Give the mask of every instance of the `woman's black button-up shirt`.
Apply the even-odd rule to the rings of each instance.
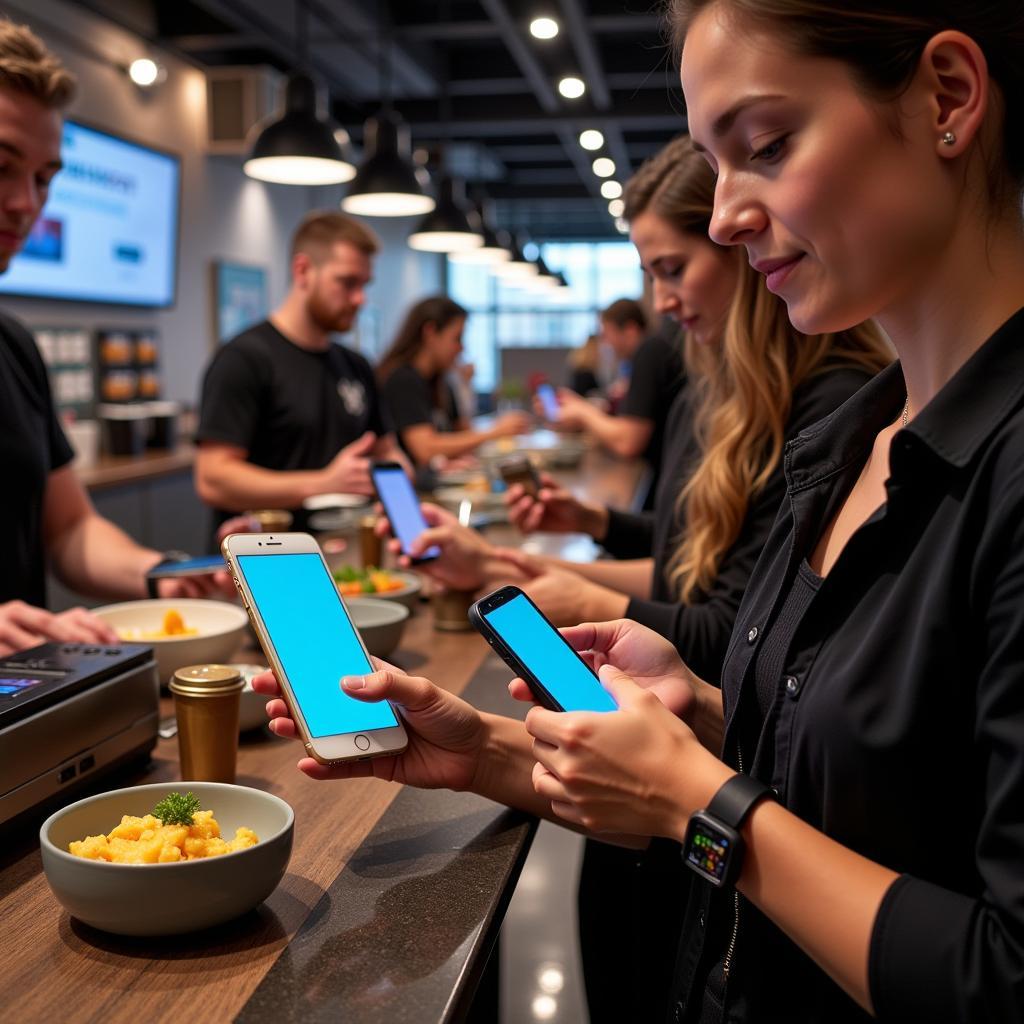
[[[872,935],[869,962],[871,998],[879,1019],[902,1021],[1024,1021],[1024,309],[1002,327],[892,442],[886,503],[856,532],[800,616],[781,615],[799,569],[860,473],[877,433],[899,416],[906,395],[899,365],[889,367],[826,420],[797,437],[784,454],[788,494],[741,605],[722,675],[727,726],[724,755],[776,788],[784,806],[837,841],[902,874],[882,902]],[[755,907],[740,898],[737,939],[724,990],[726,1020],[838,1022],[868,1017]],[[703,885],[692,902],[677,977],[688,1020],[721,1017],[721,962],[734,925],[733,892],[713,895]],[[766,662],[781,665],[767,719],[758,708],[757,669]],[[696,923],[710,910],[705,929]]]

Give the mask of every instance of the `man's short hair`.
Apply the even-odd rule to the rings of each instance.
[[[608,322],[621,329],[629,324],[635,324],[643,331],[648,331],[648,319],[640,303],[633,299],[623,298],[613,302],[600,313],[601,322]]]
[[[301,252],[309,256],[314,263],[323,262],[328,256],[332,247],[338,243],[348,243],[367,256],[372,256],[380,250],[380,243],[374,232],[357,220],[340,212],[329,211],[314,211],[306,215],[293,235],[291,249],[291,258]]]
[[[0,88],[5,88],[31,97],[51,109],[62,109],[70,103],[76,92],[75,79],[62,63],[27,26],[17,24],[7,18],[0,18]]]

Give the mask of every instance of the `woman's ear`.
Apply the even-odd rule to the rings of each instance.
[[[990,99],[988,66],[984,54],[975,41],[961,32],[947,30],[937,34],[930,39],[922,53],[918,68],[919,83],[929,97],[930,128],[934,133],[937,153],[945,157],[955,157],[965,153],[982,128]]]

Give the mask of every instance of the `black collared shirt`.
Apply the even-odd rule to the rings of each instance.
[[[900,367],[891,366],[832,415],[791,442],[784,455],[788,494],[741,605],[722,676],[726,718],[725,758],[775,786],[785,807],[839,842],[902,875],[884,897],[872,934],[869,961],[871,997],[879,1019],[901,1021],[1015,1021],[1024,1019],[1024,309],[999,330],[892,442],[886,503],[854,534],[800,617],[782,616],[795,575],[853,485],[880,430],[899,416],[906,395]],[[677,977],[691,1019],[729,1021],[867,1021],[867,1015],[753,906],[740,897],[737,940],[726,985],[720,968],[733,926],[733,895],[702,889],[690,909]],[[781,666],[768,719],[763,719],[754,690],[758,665],[776,658]]]

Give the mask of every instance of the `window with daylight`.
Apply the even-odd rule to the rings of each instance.
[[[485,266],[448,262],[448,290],[451,297],[470,311],[464,336],[464,359],[475,365],[474,387],[478,393],[491,393],[497,385],[501,362],[500,350],[511,347],[576,347],[598,328],[597,313],[619,297],[641,298],[643,288],[642,273],[634,246],[626,242],[549,242],[540,247],[544,261],[553,272],[563,272],[571,286],[551,294],[519,285],[491,274]]]

